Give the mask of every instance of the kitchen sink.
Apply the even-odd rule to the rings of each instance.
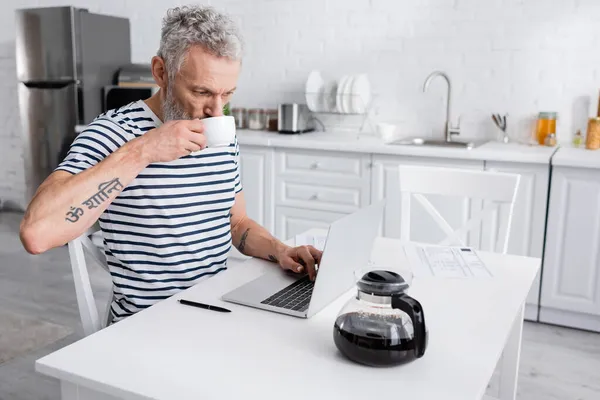
[[[416,137],[412,137],[410,138],[402,138],[395,141],[388,143],[394,145],[400,145],[423,146],[431,146],[453,148],[458,148],[471,149],[478,146],[484,142],[468,141],[470,142],[455,141],[451,141],[439,140]]]

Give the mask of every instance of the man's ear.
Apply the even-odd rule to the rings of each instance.
[[[168,83],[168,78],[166,66],[164,60],[158,56],[153,56],[151,63],[151,67],[153,76],[156,83],[161,89],[166,90]]]

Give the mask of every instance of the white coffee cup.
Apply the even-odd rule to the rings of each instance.
[[[220,147],[227,146],[235,141],[236,128],[234,116],[219,116],[217,117],[211,117],[202,119],[204,126],[204,134],[206,138],[206,143],[207,147]]]

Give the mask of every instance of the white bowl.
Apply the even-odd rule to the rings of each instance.
[[[391,124],[387,123],[378,123],[376,126],[376,131],[378,136],[386,143],[387,143],[394,140],[395,138],[396,125]]]

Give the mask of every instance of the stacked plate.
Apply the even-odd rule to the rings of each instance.
[[[365,113],[371,100],[371,90],[370,83],[366,74],[346,75],[342,76],[339,80],[326,81],[319,71],[312,71],[307,79],[305,91],[306,101],[310,110],[314,112],[351,114],[361,114]]]

